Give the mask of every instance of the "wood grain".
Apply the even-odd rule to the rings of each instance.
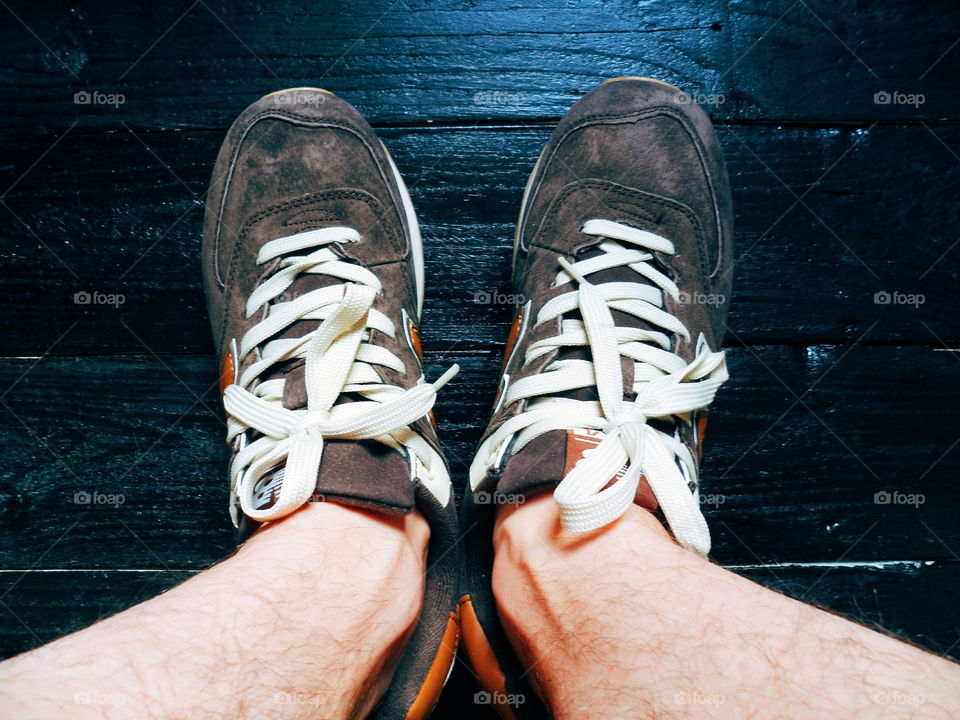
[[[960,164],[940,143],[960,149],[960,127],[877,126],[870,130],[738,127],[720,128],[734,190],[738,258],[728,342],[752,344],[891,342],[934,345],[960,340],[960,324],[957,320],[960,210],[954,200],[960,189]],[[210,352],[209,330],[200,282],[199,257],[203,196],[221,133],[154,133],[135,136],[126,131],[105,135],[69,135],[42,157],[46,144],[21,137],[0,142],[9,163],[0,173],[0,187],[30,170],[3,199],[10,212],[0,212],[0,237],[7,261],[0,276],[0,301],[18,311],[0,313],[5,355]],[[506,335],[501,325],[513,312],[503,298],[511,292],[509,269],[513,229],[525,180],[552,127],[544,126],[391,130],[382,133],[409,181],[425,233],[428,278],[424,342],[429,353],[449,348],[499,346]],[[75,305],[75,292],[121,293],[126,300],[120,307]],[[881,293],[922,294],[923,305],[876,304],[875,295]]]
[[[953,480],[960,468],[957,429],[960,424],[960,387],[955,354],[915,347],[769,347],[730,349],[731,380],[712,409],[704,472],[705,507],[715,538],[714,557],[723,564],[835,560],[868,561],[951,559],[960,541],[953,510],[960,501],[960,490]],[[215,362],[205,355],[156,358],[82,358],[4,361],[0,366],[0,385],[10,387],[0,407],[0,568],[202,568],[230,551],[233,539],[226,515],[226,454],[215,392]],[[431,378],[456,361],[463,370],[442,394],[436,411],[455,482],[462,486],[496,388],[497,352],[456,350],[434,358],[427,370]],[[876,493],[891,493],[891,503],[878,503]]]
[[[960,194],[960,7],[946,0],[835,4],[825,0],[676,3],[665,0],[482,0],[439,4],[425,0],[305,3],[251,0],[154,3],[8,1],[0,12],[0,205],[0,658],[33,647],[156,594],[224,557],[234,546],[226,511],[226,455],[199,271],[200,226],[210,168],[226,128],[246,105],[269,91],[303,85],[327,87],[355,104],[378,129],[408,180],[426,234],[428,282],[424,340],[431,378],[458,361],[464,372],[443,391],[436,411],[455,482],[461,485],[493,397],[499,355],[511,316],[509,255],[523,183],[557,118],[596,82],[619,75],[654,76],[701,95],[718,126],[734,189],[738,261],[728,339],[731,378],[711,412],[703,477],[717,560],[764,584],[959,658],[955,600],[960,590],[960,531],[954,517],[960,498],[960,373],[958,301]],[[435,718],[479,718],[471,676],[460,666]],[[82,291],[124,295],[118,307],[74,303]],[[83,92],[122,95],[122,104],[78,103]]]
[[[494,0],[439,6],[426,0],[304,3],[218,0],[140,5],[121,2],[39,3],[17,0],[9,5],[33,34],[11,19],[0,25],[0,39],[6,51],[0,97],[13,111],[0,114],[0,127],[22,133],[62,131],[76,122],[80,128],[115,129],[120,121],[142,129],[225,128],[252,98],[284,87],[318,85],[345,95],[376,123],[558,118],[575,98],[604,79],[624,75],[654,76],[693,92],[723,95],[724,103],[713,106],[717,119],[738,121],[814,121],[882,118],[888,120],[957,118],[960,96],[955,81],[960,55],[948,52],[960,28],[960,8],[947,0],[919,3],[902,0],[866,4],[749,0],[735,3],[605,0],[501,3]],[[123,105],[76,105],[73,94],[84,91],[124,95]],[[924,95],[924,104],[874,104],[874,94],[881,91]]]

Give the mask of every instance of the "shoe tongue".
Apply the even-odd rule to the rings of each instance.
[[[407,458],[394,449],[373,440],[349,440],[325,439],[316,489],[309,502],[335,501],[343,504],[376,509],[391,513],[405,514],[413,509],[415,502],[415,493]],[[261,509],[270,507],[277,501],[285,470],[281,467],[274,472],[267,474],[258,484],[255,490],[255,508]]]
[[[628,266],[618,266],[593,273],[587,278],[594,286],[610,282],[628,282],[654,286],[648,279]],[[653,331],[659,331],[656,327],[634,315],[611,309],[611,315],[615,326],[637,328]],[[558,350],[556,360],[591,360],[591,353],[589,347],[568,347]],[[581,401],[596,401],[598,397],[595,386],[558,393],[558,396]],[[621,363],[623,375],[624,396],[631,400],[633,396],[633,362],[622,358]],[[599,247],[594,246],[579,254],[577,260],[585,260],[603,254]],[[563,316],[567,319],[582,319],[578,311]]]
[[[507,461],[496,490],[504,494],[521,494],[528,491],[558,484],[589,451],[597,446],[607,436],[599,430],[582,428],[548,431],[531,441]],[[626,282],[654,286],[650,280],[628,266],[619,266],[589,274],[588,280],[595,285],[611,282]],[[612,318],[616,326],[636,328],[658,332],[663,330],[631,314],[611,309]],[[659,506],[657,499],[645,478],[641,477],[634,503],[655,513]],[[624,396],[627,401],[633,400],[633,361],[621,357],[624,386]],[[574,359],[591,360],[589,347],[569,347],[560,349],[556,359]],[[558,396],[579,400],[594,401],[598,399],[595,386],[558,393]],[[595,245],[579,254],[576,260],[584,260],[603,254],[603,250]],[[628,468],[626,463],[609,480],[609,484],[621,478]],[[581,319],[578,312],[567,315],[565,319]],[[664,422],[664,430],[671,423]]]
[[[518,452],[508,459],[496,491],[505,495],[523,494],[529,491],[558,484],[588,452],[597,446],[607,436],[601,431],[582,428],[549,431],[531,441]],[[635,498],[635,503],[651,511],[655,511],[659,504],[645,478],[641,478]],[[622,477],[629,467],[625,463],[609,480],[610,484]]]
[[[284,406],[289,409],[298,409],[306,407],[306,391],[304,381],[304,360],[296,359],[270,367],[261,377],[261,381],[280,379],[285,380],[284,391]],[[313,291],[345,283],[342,279],[328,275],[305,273],[297,276],[284,292],[272,301],[271,305],[293,301]],[[301,213],[287,220],[288,225],[294,222],[302,226],[295,231],[290,231],[290,235],[326,227],[343,225],[342,220],[337,216],[325,211],[314,210]],[[281,332],[269,338],[266,342],[279,339],[292,339],[302,337],[320,326],[321,320],[299,320],[289,325]],[[328,246],[336,252],[336,244]]]
[[[379,509],[389,512],[407,513],[414,507],[414,491],[409,463],[405,455],[381,443],[371,440],[325,439],[316,491],[310,501],[334,500],[345,504]],[[296,359],[274,366],[261,376],[261,380],[284,379],[283,406],[288,409],[298,410],[307,408],[304,359]],[[317,274],[300,274],[274,302],[289,302],[311,291],[343,283],[343,279]],[[263,477],[257,487],[258,509],[272,506],[276,501],[285,471],[281,468]],[[314,211],[294,218],[302,226],[297,232],[344,224],[340,218],[325,212]],[[299,338],[319,327],[319,320],[299,320],[266,341],[284,338]],[[344,394],[337,403],[352,402],[358,399]]]
[[[285,379],[284,405],[292,410],[306,405],[306,391],[304,385],[303,360],[296,359],[274,365],[261,375],[261,381]],[[343,283],[341,279],[325,275],[301,274],[291,284],[272,304],[292,301],[312,291]],[[299,338],[320,327],[320,320],[299,320],[289,325],[281,332],[270,337],[264,344],[274,340]]]
[[[288,409],[295,410],[307,408],[307,396],[305,384],[305,361],[299,360],[286,372],[277,371],[271,374],[276,378],[282,377],[284,381],[283,406]]]

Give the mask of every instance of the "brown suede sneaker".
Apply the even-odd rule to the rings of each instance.
[[[532,697],[520,683],[526,671],[516,661],[498,624],[490,583],[493,558],[491,538],[497,505],[522,502],[529,494],[553,488],[564,529],[582,533],[614,522],[635,502],[655,512],[682,545],[705,556],[709,551],[709,534],[698,503],[698,464],[707,407],[727,375],[721,345],[731,284],[732,214],[727,176],[719,146],[707,115],[674,86],[647,78],[620,78],[600,85],[578,101],[560,122],[534,168],[523,199],[515,240],[514,285],[521,304],[509,336],[500,387],[491,419],[473,463],[462,509],[462,526],[475,528],[467,537],[464,595],[460,612],[465,651],[503,718],[534,716]]]
[[[399,515],[419,508],[432,526],[422,615],[388,692],[372,717],[416,720],[428,716],[452,667],[458,633],[454,611],[459,554],[453,551],[458,526],[448,472],[429,414],[438,390],[456,371],[456,367],[432,384],[424,382],[417,329],[423,300],[423,251],[417,221],[407,190],[388,152],[355,108],[327,91],[299,87],[268,95],[250,106],[231,127],[219,153],[209,191],[204,230],[203,271],[210,318],[222,368],[221,383],[231,449],[231,515],[244,540],[261,524],[284,517],[306,503],[328,500]]]

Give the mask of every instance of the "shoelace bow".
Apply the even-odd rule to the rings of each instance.
[[[345,281],[308,292],[293,300],[271,304],[265,317],[247,332],[239,345],[238,367],[256,347],[261,347],[261,359],[247,367],[237,383],[226,387],[223,399],[228,418],[227,443],[242,438],[231,468],[232,487],[245,514],[260,522],[281,518],[307,502],[315,490],[325,439],[373,439],[411,455],[417,468],[428,473],[442,458],[409,425],[431,411],[438,390],[460,370],[455,364],[434,383],[421,382],[408,390],[383,383],[373,364],[404,372],[403,362],[387,349],[365,342],[373,329],[395,338],[396,328],[388,317],[372,307],[382,284],[373,272],[352,262],[344,261],[327,246],[335,242],[358,242],[361,236],[350,227],[325,227],[265,242],[257,257],[258,266],[283,257],[276,271],[252,292],[245,309],[248,319],[278,297],[303,273],[328,275]],[[307,408],[294,410],[283,407],[283,379],[258,382],[260,375],[274,365],[296,358],[304,359]],[[282,467],[283,476],[278,495],[272,507],[256,509],[255,491],[262,478]],[[321,320],[319,327],[301,337],[270,339],[300,320]],[[360,394],[364,400],[334,404],[343,392]],[[247,431],[259,433],[261,437],[249,443]]]
[[[554,494],[565,530],[585,533],[618,519],[634,501],[641,477],[647,480],[675,537],[685,547],[706,556],[710,549],[710,535],[699,505],[699,495],[689,489],[697,480],[696,463],[686,446],[677,438],[651,426],[646,420],[684,415],[706,407],[728,376],[723,352],[712,352],[701,334],[695,358],[689,365],[672,351],[669,337],[663,332],[616,326],[610,309],[632,314],[651,325],[690,338],[688,331],[678,319],[662,309],[664,293],[679,300],[678,286],[650,263],[654,251],[674,255],[674,246],[669,240],[649,232],[607,220],[595,219],[585,222],[583,233],[607,238],[599,246],[604,253],[573,263],[561,257],[557,284],[577,282],[577,289],[548,301],[537,315],[538,324],[579,309],[581,320],[561,320],[561,335],[532,343],[525,356],[525,364],[549,352],[566,347],[587,346],[592,360],[556,360],[537,376],[520,379],[507,389],[505,403],[530,398],[529,409],[509,420],[485,442],[489,458],[497,454],[515,433],[519,433],[511,452],[516,453],[531,440],[549,430],[583,428],[601,430],[605,436],[564,476]],[[651,284],[624,282],[591,283],[586,276],[597,271],[627,265],[649,280]],[[633,401],[624,400],[621,355],[635,361]],[[558,392],[595,385],[599,401],[579,401],[555,396]],[[611,483],[625,464],[626,472]]]

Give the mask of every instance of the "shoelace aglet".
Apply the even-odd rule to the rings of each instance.
[[[432,384],[435,390],[438,391],[454,377],[459,373],[461,367],[457,364],[454,364],[434,382]]]

